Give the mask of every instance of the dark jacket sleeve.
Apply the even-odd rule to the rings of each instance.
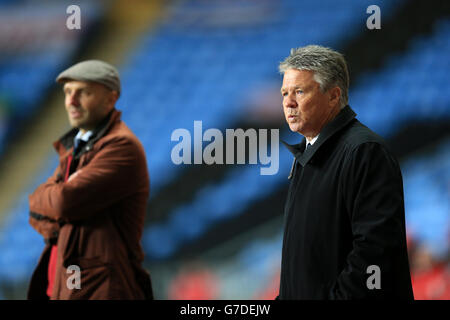
[[[68,222],[88,219],[99,212],[135,192],[139,186],[141,180],[139,168],[145,168],[145,157],[136,142],[126,137],[116,137],[106,142],[87,165],[80,169],[76,177],[70,181],[62,183],[55,183],[50,181],[39,186],[29,197],[30,211],[44,215],[51,219],[57,220],[62,219]]]
[[[350,216],[353,239],[353,247],[346,260],[346,265],[332,286],[329,295],[329,299],[383,299],[395,296],[396,278],[400,276],[398,266],[402,264],[400,260],[407,256],[404,214],[403,184],[399,164],[380,143],[371,142],[359,145],[351,152],[343,173],[343,180],[344,200]],[[376,282],[376,271],[369,266],[377,266],[380,272],[379,282],[380,288],[373,287]]]

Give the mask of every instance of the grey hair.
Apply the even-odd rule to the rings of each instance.
[[[283,61],[279,65],[279,71],[282,75],[287,69],[308,70],[314,72],[314,79],[319,83],[321,91],[324,92],[333,87],[337,86],[341,89],[340,106],[342,110],[348,103],[348,97],[349,77],[347,65],[344,56],[340,53],[329,48],[317,45],[309,45],[304,47],[296,48],[291,49],[290,55]]]

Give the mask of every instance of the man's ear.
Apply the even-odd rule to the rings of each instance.
[[[329,106],[334,108],[335,106],[339,104],[340,99],[341,95],[341,89],[337,86],[332,88],[329,91]]]

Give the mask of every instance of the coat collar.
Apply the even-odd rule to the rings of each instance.
[[[356,114],[348,104],[347,106],[340,111],[336,117],[323,128],[316,142],[304,152],[306,144],[306,140],[304,137],[301,142],[301,143],[293,145],[288,144],[282,140],[282,142],[291,152],[295,158],[303,167],[307,164],[317,151],[327,140],[353,120],[356,116]]]
[[[113,109],[97,127],[93,132],[93,133],[86,145],[86,147],[91,148],[94,143],[105,135],[106,133],[116,121],[120,120],[121,112],[115,109]],[[73,147],[74,136],[75,137],[79,130],[78,128],[73,128],[52,144],[60,156]]]

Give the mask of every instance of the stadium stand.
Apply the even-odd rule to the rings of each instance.
[[[406,54],[391,57],[382,69],[377,72],[362,75],[357,84],[350,92],[350,100],[361,121],[383,136],[389,136],[410,121],[419,119],[430,121],[443,118],[448,118],[450,114],[450,93],[447,89],[450,84],[447,72],[450,63],[447,58],[450,53],[450,40],[447,35],[450,31],[450,20],[446,19],[435,22],[433,33],[431,37],[419,37],[413,40]],[[431,69],[433,76],[429,77]],[[382,99],[387,96],[390,99]],[[413,70],[414,76],[410,75]]]
[[[405,204],[407,227],[412,237],[421,244],[426,246],[431,253],[436,259],[445,260],[449,250],[450,224],[449,226],[450,214],[450,139],[442,143],[428,152],[432,155],[423,155],[419,157],[415,157],[403,163],[402,169],[405,174],[404,180]]]
[[[124,91],[120,104],[124,112],[124,120],[130,124],[146,147],[149,168],[152,173],[152,197],[179,172],[180,167],[173,165],[170,156],[173,145],[168,138],[176,128],[191,128],[193,121],[201,117],[204,127],[223,128],[234,125],[242,115],[243,87],[251,87],[273,76],[276,71],[276,63],[286,55],[286,49],[311,42],[328,45],[336,45],[350,35],[349,29],[359,30],[359,25],[365,25],[365,20],[353,13],[358,10],[364,13],[369,1],[355,3],[327,1],[319,5],[331,7],[326,15],[318,9],[319,4],[284,1],[279,6],[270,1],[255,2],[247,1],[235,1],[229,7],[220,2],[195,1],[181,4],[155,34],[151,32],[122,68]],[[244,14],[254,9],[261,12],[261,17],[256,15],[254,24],[247,25],[246,19],[215,19],[223,14],[224,6],[237,15],[243,10]],[[282,19],[292,9],[300,12],[294,19]],[[387,12],[393,13],[393,2],[383,1]],[[312,28],[307,28],[316,21],[327,21]],[[295,30],[309,30],[299,37]],[[214,20],[213,28],[209,25]]]

